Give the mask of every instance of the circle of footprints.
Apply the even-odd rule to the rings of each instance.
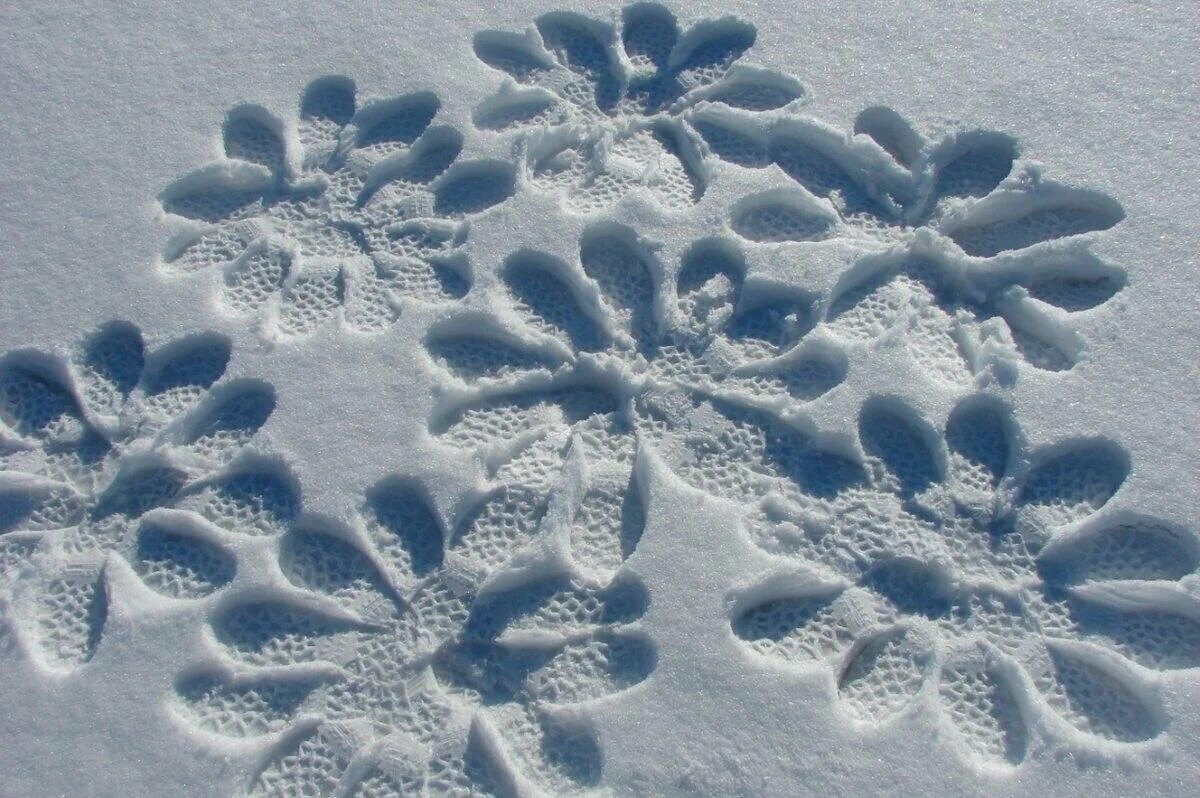
[[[298,122],[292,127],[259,106],[242,105],[229,112],[223,129],[226,158],[181,178],[160,195],[165,212],[191,221],[167,249],[164,266],[174,274],[209,269],[220,270],[219,304],[233,314],[261,314],[268,329],[286,335],[307,335],[342,313],[349,326],[370,332],[388,327],[398,317],[400,297],[439,302],[464,296],[470,284],[469,265],[460,253],[472,216],[506,199],[515,191],[515,172],[509,163],[490,161],[455,162],[464,143],[461,133],[446,125],[430,125],[440,108],[436,95],[425,91],[356,106],[355,84],[343,77],[323,77],[311,83],[301,97]]]
[[[1124,217],[1120,204],[1106,195],[1045,180],[1039,166],[1021,162],[1013,138],[987,130],[960,131],[929,141],[890,108],[871,108],[859,114],[853,136],[797,115],[751,115],[713,106],[697,109],[687,120],[704,139],[712,155],[743,168],[771,169],[790,180],[793,187],[765,191],[736,201],[729,223],[733,231],[747,240],[772,247],[789,246],[796,258],[819,242],[838,241],[871,250],[839,282],[832,313],[843,317],[837,328],[852,340],[893,340],[933,377],[952,383],[969,382],[988,352],[1009,352],[1038,368],[1056,371],[1072,367],[1083,347],[1070,325],[1071,314],[1104,303],[1123,287],[1123,272],[1089,254],[1088,247],[1097,232],[1111,228]]]
[[[576,264],[524,249],[508,258],[499,271],[510,302],[494,315],[463,311],[431,329],[426,349],[445,375],[440,410],[432,421],[432,432],[445,444],[475,452],[492,478],[504,484],[543,485],[584,495],[592,488],[628,492],[639,443],[648,442],[684,479],[703,488],[753,504],[785,482],[796,490],[832,491],[854,468],[790,425],[797,406],[820,396],[842,380],[845,360],[837,349],[822,343],[798,343],[814,322],[813,297],[744,285],[745,265],[738,251],[720,238],[700,242],[686,252],[672,282],[655,287],[663,267],[627,228],[603,224],[585,232]],[[605,573],[621,562],[618,549],[605,551],[580,540],[574,554],[597,573]]]
[[[780,108],[804,97],[803,87],[793,78],[737,63],[756,40],[755,27],[731,17],[701,22],[682,32],[672,12],[654,3],[639,3],[625,7],[619,26],[571,12],[552,12],[541,16],[525,34],[486,30],[475,35],[474,48],[477,58],[508,76],[499,91],[476,108],[472,121],[481,129],[514,132],[533,188],[562,196],[568,208],[581,214],[605,209],[635,190],[641,190],[666,210],[685,210],[704,194],[706,178],[699,136],[681,120],[685,111],[700,103],[713,102],[751,111]]]
[[[264,737],[269,741],[249,794],[460,795],[517,794],[531,785],[550,794],[569,794],[597,784],[602,768],[600,749],[581,709],[586,703],[631,687],[647,677],[655,665],[655,650],[635,626],[649,600],[638,582],[625,572],[603,582],[562,569],[529,566],[538,547],[561,532],[563,512],[543,494],[505,486],[481,496],[446,532],[417,484],[391,478],[370,491],[357,522],[344,529],[324,528],[292,517],[278,535],[257,538],[259,556],[273,561],[272,573],[212,601],[214,661],[199,664],[178,683],[177,709],[187,722],[208,732],[232,738]],[[243,528],[223,533],[230,541],[256,531]],[[616,534],[601,521],[592,530]],[[604,502],[584,502],[605,512]]]
[[[898,400],[875,399],[862,408],[858,435],[866,455],[867,475],[832,498],[797,501],[779,498],[765,507],[756,531],[760,545],[777,554],[799,559],[814,569],[801,576],[773,578],[741,594],[733,624],[734,633],[762,657],[832,673],[841,705],[857,720],[877,724],[921,704],[937,706],[966,753],[999,764],[1019,764],[1030,748],[1032,733],[1061,733],[1055,722],[1111,741],[1132,742],[1155,738],[1167,724],[1156,698],[1154,671],[1200,666],[1200,611],[1194,597],[1200,540],[1157,519],[1099,513],[1127,477],[1128,459],[1114,444],[1098,439],[1073,440],[1032,452],[1023,451],[1020,433],[998,399],[976,395],[957,404],[941,434]]]
[[[0,585],[13,588],[12,619],[47,666],[67,672],[90,660],[101,640],[109,600],[102,569],[110,551],[124,555],[146,583],[163,592],[182,596],[202,594],[233,578],[233,562],[178,519],[185,509],[215,519],[225,512],[229,498],[246,487],[236,473],[249,454],[239,456],[273,410],[276,396],[269,386],[249,379],[223,379],[231,349],[225,338],[204,333],[172,341],[148,353],[138,329],[129,323],[111,322],[84,339],[66,359],[32,351],[9,352],[0,364]]]

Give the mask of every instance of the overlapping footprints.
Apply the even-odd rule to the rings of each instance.
[[[731,17],[701,22],[682,32],[672,12],[653,2],[625,6],[619,25],[564,11],[543,14],[525,34],[492,30],[477,33],[473,44],[477,58],[508,76],[499,91],[476,108],[473,121],[482,129],[516,132],[533,187],[562,196],[568,208],[581,213],[600,212],[634,191],[642,191],[667,212],[687,209],[702,196],[707,185],[697,136],[681,119],[685,110],[701,102],[719,103],[753,112],[783,107],[805,96],[803,87],[790,77],[737,63],[756,41],[755,27]]]
[[[836,349],[798,344],[812,323],[812,297],[747,283],[745,264],[736,247],[721,238],[698,242],[683,255],[668,286],[664,268],[628,228],[602,224],[584,231],[578,262],[569,264],[529,250],[513,254],[500,270],[510,293],[510,309],[522,322],[519,332],[467,312],[430,331],[428,352],[447,377],[446,398],[431,426],[435,435],[448,444],[475,450],[492,478],[513,484],[540,485],[565,470],[608,483],[613,503],[625,490],[639,444],[652,445],[683,478],[700,487],[750,503],[761,500],[781,483],[828,491],[838,479],[854,479],[854,466],[823,450],[787,422],[793,407],[821,395],[840,382],[845,366]]]
[[[756,529],[761,546],[819,568],[820,576],[802,588],[775,579],[742,595],[733,623],[734,633],[762,657],[830,671],[843,708],[865,722],[882,722],[922,700],[939,709],[967,753],[986,762],[1017,764],[1025,757],[1032,729],[1054,729],[1042,720],[1054,716],[1085,733],[1124,743],[1156,737],[1167,724],[1150,671],[1200,667],[1200,607],[1179,582],[1200,566],[1200,540],[1161,520],[1100,512],[1123,483],[1130,465],[1121,449],[1102,439],[1073,440],[1024,453],[1019,430],[998,399],[977,395],[959,403],[941,434],[899,401],[878,398],[863,407],[858,434],[867,458],[869,480],[827,501],[775,502]]]
[[[19,594],[15,619],[47,666],[69,671],[89,661],[101,642],[108,598],[103,564],[109,552],[123,554],[151,587],[170,596],[189,596],[208,592],[232,580],[232,560],[186,519],[192,515],[222,518],[233,511],[245,461],[240,455],[273,410],[275,399],[271,387],[253,380],[223,378],[231,350],[227,339],[205,333],[179,339],[148,352],[137,327],[121,321],[103,325],[63,358],[34,351],[9,352],[0,363],[0,436],[0,534],[5,579],[21,574],[35,587]]]
[[[274,735],[249,791],[253,794],[328,794],[335,789],[355,794],[513,794],[531,784],[551,794],[568,794],[597,784],[602,771],[599,745],[574,708],[636,685],[654,670],[655,649],[636,627],[648,599],[635,577],[617,568],[598,577],[594,572],[543,566],[529,571],[532,553],[562,531],[550,494],[507,485],[487,492],[445,531],[418,483],[392,477],[370,491],[355,524],[343,529],[300,520],[284,525],[273,548],[280,575],[277,584],[227,588],[225,599],[213,605],[213,658],[181,676],[175,707],[185,723],[232,739]]]
[[[829,315],[842,318],[830,328],[851,340],[873,340],[900,331],[906,348],[935,378],[957,382],[968,380],[988,351],[1005,353],[1041,369],[1059,371],[1073,366],[1083,346],[1067,322],[1070,314],[1100,305],[1123,287],[1123,272],[1087,252],[1097,232],[1111,228],[1124,217],[1118,202],[1097,192],[1058,184],[1043,178],[1040,168],[1020,163],[1016,144],[1010,137],[990,131],[958,132],[930,142],[891,109],[871,108],[859,115],[853,137],[812,120],[789,116],[762,121],[725,109],[703,108],[688,119],[706,140],[710,153],[740,166],[761,168],[775,164],[798,185],[793,192],[776,189],[740,199],[731,212],[731,228],[742,237],[763,244],[840,240],[887,252],[863,258],[841,282]]]
[[[325,77],[312,82],[303,94],[295,127],[258,106],[240,106],[229,112],[224,129],[225,160],[200,169],[180,179],[160,195],[164,211],[192,222],[169,246],[163,266],[172,274],[211,269],[220,271],[219,305],[232,314],[257,314],[271,333],[296,336],[309,334],[338,317],[357,330],[378,331],[396,321],[401,297],[438,302],[463,296],[471,283],[469,265],[460,252],[472,216],[508,198],[516,190],[513,166],[499,161],[457,162],[463,135],[449,126],[433,124],[441,103],[431,92],[419,92],[357,106],[354,83],[344,77]]]

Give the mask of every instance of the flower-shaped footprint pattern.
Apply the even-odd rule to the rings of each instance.
[[[474,123],[485,130],[517,130],[534,187],[564,196],[568,208],[583,213],[605,209],[636,189],[642,189],[666,210],[680,210],[693,205],[706,190],[698,138],[680,119],[685,110],[706,101],[754,111],[779,108],[805,96],[803,88],[792,78],[736,63],[755,42],[755,27],[731,17],[704,21],[681,33],[673,13],[652,2],[626,6],[619,26],[570,12],[545,13],[526,34],[487,30],[475,36],[475,54],[485,63],[510,77],[498,92],[476,108]]]
[[[500,268],[509,294],[508,317],[463,313],[430,330],[426,348],[446,376],[432,430],[443,443],[475,452],[491,479],[548,491],[562,486],[565,472],[574,493],[589,497],[593,489],[615,497],[628,493],[629,475],[640,444],[650,445],[685,479],[702,488],[752,504],[779,489],[836,491],[840,481],[855,479],[855,466],[824,450],[787,420],[795,407],[824,393],[842,380],[844,364],[835,348],[796,345],[811,324],[812,297],[746,283],[744,262],[735,246],[720,238],[697,242],[682,255],[671,289],[655,285],[663,269],[628,229],[603,224],[584,232],[577,264],[527,250],[513,254]],[[576,561],[603,573],[620,562],[620,551],[600,552],[581,537],[572,550]]]
[[[1003,350],[1041,369],[1060,370],[1073,366],[1083,346],[1069,327],[1070,314],[1104,303],[1123,287],[1123,273],[1087,252],[1098,231],[1114,227],[1124,216],[1118,203],[1103,194],[1046,181],[1038,167],[1021,163],[1013,139],[991,131],[963,131],[929,142],[892,111],[876,107],[860,114],[854,137],[810,119],[776,116],[766,123],[726,110],[710,108],[698,110],[690,121],[717,156],[747,167],[777,166],[798,185],[795,191],[776,189],[741,199],[729,223],[740,236],[764,244],[840,240],[870,249],[891,250],[885,255],[867,258],[841,284],[830,315],[845,317],[831,329],[848,340],[871,341],[898,334],[907,348],[934,376],[961,381],[978,365],[982,348]]]
[[[419,92],[357,106],[354,83],[343,77],[325,77],[312,82],[303,93],[295,130],[259,106],[239,106],[229,113],[224,128],[225,160],[202,168],[171,185],[160,197],[165,211],[191,222],[169,247],[163,266],[175,274],[211,269],[220,271],[219,305],[230,313],[260,315],[270,332],[304,336],[340,315],[351,327],[368,331],[383,329],[398,317],[401,296],[436,302],[463,296],[470,285],[469,266],[459,251],[466,238],[469,218],[509,197],[516,188],[513,166],[495,161],[457,162],[463,135],[446,125],[431,125],[440,107],[435,94]]]
[[[602,584],[547,565],[523,570],[560,531],[559,511],[533,492],[503,487],[484,494],[445,532],[418,484],[393,477],[371,490],[356,522],[342,529],[297,520],[267,547],[277,567],[274,584],[231,585],[212,606],[212,659],[183,674],[177,685],[176,712],[191,727],[231,738],[264,738],[266,751],[249,790],[251,794],[446,794],[465,795],[514,794],[530,785],[553,794],[568,794],[597,784],[603,768],[599,745],[583,713],[588,703],[634,686],[653,671],[656,652],[635,625],[647,606],[647,596],[633,575],[624,571]]]
[[[9,352],[0,363],[0,469],[0,569],[9,587],[16,588],[13,619],[44,664],[58,670],[73,670],[91,659],[101,641],[108,597],[103,570],[109,552],[121,553],[148,584],[166,595],[183,596],[208,593],[232,579],[232,561],[182,518],[189,515],[218,517],[231,507],[230,497],[246,487],[238,473],[247,445],[274,409],[274,391],[262,382],[222,378],[231,352],[227,339],[205,333],[172,341],[148,352],[136,326],[112,321],[86,338],[67,359],[32,351]]]
[[[765,658],[832,671],[841,705],[863,722],[881,722],[919,703],[936,706],[968,754],[999,765],[1021,763],[1033,733],[1084,733],[1119,742],[1145,741],[1158,735],[1167,721],[1156,697],[1154,671],[1200,666],[1200,624],[1192,591],[1200,550],[1196,538],[1155,519],[1101,512],[1127,476],[1128,458],[1112,443],[1097,439],[1072,440],[1026,454],[1005,407],[993,397],[974,396],[958,404],[941,435],[900,402],[879,398],[865,405],[858,431],[872,476],[869,483],[830,502],[776,503],[756,529],[763,546],[822,569],[805,577],[771,580],[742,595],[732,626],[737,636]]]

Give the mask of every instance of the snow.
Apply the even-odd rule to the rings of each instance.
[[[522,32],[547,11],[573,10],[619,24],[620,4],[517,2],[334,7],[315,3],[115,4],[3,9],[4,250],[0,345],[6,361],[74,386],[89,422],[124,454],[113,491],[106,472],[83,503],[110,508],[153,492],[132,477],[186,475],[139,523],[115,519],[15,556],[1,604],[0,793],[26,795],[238,794],[328,706],[307,698],[300,724],[264,719],[271,733],[239,737],[197,716],[206,692],[260,677],[286,686],[337,677],[319,662],[257,671],[230,616],[273,599],[374,625],[323,644],[322,654],[350,671],[375,656],[382,675],[357,682],[424,695],[423,675],[355,638],[396,640],[389,592],[411,601],[429,573],[387,540],[373,495],[434,512],[433,526],[463,531],[436,572],[443,610],[476,595],[499,606],[537,580],[573,567],[589,606],[611,606],[606,620],[536,616],[504,629],[509,646],[569,654],[481,721],[451,712],[432,747],[399,721],[375,735],[354,722],[324,728],[329,749],[380,780],[412,778],[412,763],[453,750],[468,728],[520,789],[562,793],[589,784],[617,794],[978,793],[1187,793],[1200,751],[1195,649],[1200,397],[1197,185],[1197,16],[1191,4],[675,3],[681,28],[732,14],[757,29],[743,76],[796,98],[782,110],[739,112],[687,95],[679,115],[726,126],[775,154],[751,168],[681,146],[644,173],[663,146],[620,136],[643,122],[623,118],[607,163],[613,195],[581,193],[578,171],[503,184],[520,133],[479,130],[504,76],[475,55],[478,31]],[[191,172],[223,159],[222,124],[237,106],[291,142],[290,174],[301,177],[299,96],[315,77],[351,77],[360,101],[435,92],[434,145],[463,141],[452,170],[425,189],[382,199],[421,204],[451,226],[466,219],[471,293],[402,299],[376,330],[334,320],[341,303],[306,302],[289,323],[283,288],[253,310],[222,303],[220,268],[170,275],[170,243],[201,227],[162,211]],[[1168,613],[1149,638],[1080,649],[1085,630],[1062,626],[1089,697],[1056,689],[1041,637],[985,629],[986,646],[956,662],[962,629],[883,602],[938,601],[947,572],[962,584],[1043,586],[1083,582],[1110,604]],[[924,135],[939,167],[980,141],[990,158],[1015,139],[1018,163],[996,193],[910,216],[928,229],[910,238],[887,218],[803,191],[797,141],[834,148],[846,170],[907,191],[907,172],[853,128],[870,129],[904,157],[922,144],[877,105],[892,109]],[[576,380],[626,399],[646,441],[639,449],[546,401],[534,410],[569,456],[456,432],[460,404],[518,388],[528,398]],[[987,556],[930,541],[928,519],[959,531],[1015,523],[1024,535],[1055,535],[1062,571],[984,574]],[[800,493],[787,493],[796,476],[738,436],[754,423],[686,395],[696,380],[786,418],[802,452],[826,453]],[[302,518],[282,499],[276,521],[223,520],[211,491],[232,470],[274,474],[303,497]],[[506,563],[471,512],[503,481],[522,535],[522,492],[552,496],[537,534]],[[815,656],[803,625],[773,647],[756,637],[747,615],[775,600],[816,599],[834,615],[817,630],[843,642]],[[997,486],[953,432],[979,392],[994,398],[1009,451]],[[555,731],[578,766],[555,771],[524,735],[522,711],[547,705],[584,732]],[[717,341],[699,357],[649,345],[636,320],[676,313]],[[1061,214],[1041,223],[1094,231],[990,259],[997,237],[1011,244],[1030,227],[986,227],[1046,207]],[[557,373],[478,375],[476,352],[499,342],[566,365]],[[521,264],[552,271],[578,309],[551,319],[545,298],[511,302]],[[1067,289],[1065,310],[1036,301],[1045,269],[1103,277],[1098,306]],[[810,500],[846,457],[871,472],[865,511],[841,499]],[[564,141],[591,146],[595,120],[567,105],[561,129],[531,128],[531,158]],[[905,570],[843,531],[856,513],[884,512],[885,546],[927,566]],[[769,326],[786,352],[736,334],[739,309],[783,297],[779,312],[742,318]],[[604,287],[609,273],[622,291],[640,263],[661,294],[652,310]],[[957,672],[979,673],[1002,712],[946,692]],[[884,250],[898,241],[925,255],[942,291]],[[258,187],[278,185],[267,167],[243,162],[216,169]],[[501,176],[480,210],[452,177]],[[407,147],[374,154],[372,177],[403,175]],[[857,652],[892,639],[890,679]],[[993,279],[1022,287],[989,305],[972,293]],[[309,258],[317,297],[338,261]],[[663,299],[691,258],[704,278]],[[10,470],[48,474],[38,446]],[[361,691],[347,699],[357,717],[382,717]],[[735,368],[751,361],[773,364],[754,386]],[[81,428],[67,415],[53,434],[75,446]],[[978,724],[948,719],[960,707],[985,710]],[[87,614],[96,589],[107,612],[101,625]],[[562,86],[508,89],[551,100]],[[587,657],[602,649],[614,664],[607,675]],[[1009,327],[1055,346],[1036,352]],[[224,400],[253,400],[223,416]],[[844,566],[851,552],[876,567]]]

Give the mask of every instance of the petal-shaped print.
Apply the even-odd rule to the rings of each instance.
[[[985,493],[994,489],[1008,470],[1011,456],[1012,424],[1008,410],[998,402],[980,397],[966,399],[955,407],[947,421],[945,437],[955,471],[954,475],[966,488]]]
[[[1054,268],[1040,270],[1029,284],[1029,294],[1038,300],[1071,312],[1086,310],[1100,305],[1109,300],[1126,285],[1123,271],[1092,256],[1086,256]]]
[[[1027,476],[1018,496],[1018,506],[1031,510],[1040,517],[1053,524],[1064,524],[1081,519],[1105,505],[1122,484],[1130,469],[1128,454],[1110,442],[1101,440],[1091,440],[1074,443],[1040,462]]]
[[[287,155],[282,133],[282,123],[260,106],[247,105],[234,108],[227,116],[223,130],[224,149],[228,157],[243,160],[264,166],[274,174],[282,174],[286,168]]]
[[[751,111],[764,111],[777,109],[806,97],[807,92],[800,82],[788,76],[764,69],[735,65],[719,81],[708,88],[690,93],[690,97],[724,104],[736,108]]]
[[[211,594],[232,581],[236,568],[236,560],[233,555],[214,544],[164,521],[147,519],[140,524],[136,547],[132,557],[134,568],[146,584],[156,591],[175,598],[186,599],[198,598]]]
[[[837,593],[818,593],[809,595],[770,599],[741,611],[732,624],[734,633],[760,654],[784,661],[802,663],[818,661],[848,649],[854,642],[860,626],[853,611],[854,601],[840,601]]]
[[[934,200],[949,197],[982,197],[992,192],[1010,173],[1017,155],[1016,143],[1010,138],[1002,135],[979,132],[960,136],[932,156],[937,169],[934,190]]]
[[[633,552],[640,540],[646,522],[645,509],[634,477],[627,466],[591,479],[581,498],[570,528],[571,555],[577,567],[589,578],[603,584],[611,580],[621,565]]]
[[[626,55],[636,70],[644,70],[661,71],[667,67],[669,57],[678,39],[678,26],[674,15],[663,6],[653,3],[638,3],[624,8],[622,14],[623,24],[622,41]]]
[[[539,52],[533,42],[525,35],[500,31],[489,30],[476,33],[473,42],[473,48],[477,57],[490,67],[505,72],[519,82],[524,83],[531,82],[535,76],[554,68],[554,64],[543,53]]]
[[[190,409],[225,372],[231,353],[231,343],[227,338],[213,334],[199,334],[176,340],[151,354],[147,361],[140,388],[143,394],[145,420],[153,424],[162,424]]]
[[[200,234],[186,239],[166,253],[164,258],[166,270],[173,273],[188,273],[214,267],[224,267],[237,261],[257,237],[257,231],[247,225],[223,223],[207,229]]]
[[[464,566],[478,572],[470,575],[472,579],[479,580],[510,559],[536,532],[546,508],[545,496],[519,487],[506,487],[489,494],[468,513],[457,526],[448,553],[462,560]]]
[[[359,204],[366,204],[368,195],[377,187],[389,182],[398,181],[414,184],[427,184],[446,171],[457,158],[463,147],[463,137],[456,129],[446,126],[439,125],[429,127],[412,145],[410,149],[385,168],[374,170]]]
[[[1052,644],[1050,648],[1050,670],[1039,681],[1052,707],[1073,725],[1086,732],[1117,741],[1130,742],[1146,740],[1157,736],[1161,730],[1161,722],[1155,710],[1146,703],[1144,686],[1135,686],[1130,675],[1116,670],[1107,660],[1100,660],[1072,646]]]
[[[765,196],[751,197],[740,201],[734,211],[731,227],[742,237],[754,242],[765,243],[819,241],[829,237],[833,230],[833,220],[828,217],[809,208],[801,201],[772,193]]]
[[[430,124],[440,108],[440,102],[432,92],[416,92],[410,94],[370,104],[359,110],[354,119],[357,129],[355,147],[370,154],[376,158],[382,158],[402,151],[417,140]]]
[[[308,662],[345,660],[353,650],[354,633],[358,628],[351,622],[290,601],[268,599],[238,605],[222,611],[213,624],[217,639],[228,654],[238,661],[255,666],[289,665]]]
[[[931,666],[932,656],[928,641],[910,631],[899,629],[885,632],[869,640],[850,660],[838,680],[838,689],[843,702],[849,711],[860,720],[879,723],[900,712],[911,703],[922,688]]]
[[[608,26],[571,12],[552,12],[537,18],[536,25],[545,46],[565,68],[588,79],[591,84],[592,99],[597,109],[607,113],[619,100],[620,86],[611,56],[612,32]]]
[[[299,111],[301,121],[307,123],[325,122],[340,127],[349,123],[354,116],[356,105],[356,87],[351,79],[340,76],[325,76],[314,80],[308,84],[301,97]]]
[[[85,499],[68,486],[54,483],[33,485],[6,485],[0,488],[0,534],[15,532],[38,532],[58,530],[73,526],[83,520],[85,513]]]
[[[104,325],[85,340],[76,358],[76,367],[79,373],[79,393],[84,406],[92,412],[105,416],[115,416],[140,379],[145,362],[144,346],[140,332],[135,326],[126,322],[111,322]]]
[[[494,446],[498,443],[511,443],[533,431],[561,424],[576,424],[593,417],[613,414],[617,408],[615,397],[606,391],[583,386],[551,390],[537,390],[499,395],[454,410],[433,425],[433,431],[451,443],[476,447]]]
[[[368,739],[365,732],[334,723],[325,723],[288,740],[273,754],[248,791],[251,796],[286,795],[290,794],[321,796],[334,794],[342,776],[355,754],[367,745]]]
[[[437,569],[442,564],[444,545],[443,533],[433,510],[428,501],[413,485],[397,480],[385,480],[374,487],[368,494],[363,514],[368,534],[390,574],[399,586],[405,586]]]
[[[995,664],[967,660],[952,662],[942,668],[939,689],[942,707],[970,752],[987,762],[1015,765],[1023,761],[1027,751],[1028,733],[1011,685]]]
[[[311,693],[320,684],[308,678],[298,678],[292,675],[280,675],[230,680],[217,674],[201,672],[187,675],[176,684],[177,709],[189,723],[209,732],[232,738],[244,738],[276,733],[289,727]]]
[[[140,465],[136,464],[119,473],[112,482],[96,500],[90,514],[95,519],[103,519],[113,516],[123,516],[129,518],[137,518],[154,508],[166,505],[178,495],[188,480],[185,472],[163,463],[151,462]]]
[[[857,115],[854,127],[854,133],[867,135],[904,167],[911,168],[919,156],[924,144],[921,135],[912,127],[911,123],[891,108],[880,106],[865,109]]]
[[[1007,251],[1022,250],[1040,243],[1111,228],[1124,218],[1124,212],[1116,202],[1108,198],[1082,192],[1077,196],[1067,196],[1059,200],[1010,202],[1003,215],[998,212],[984,216],[982,212],[976,215],[979,221],[969,219],[949,232],[949,236],[969,255],[976,257],[991,257]]]
[[[281,534],[288,528],[299,513],[300,501],[299,491],[293,480],[278,468],[250,465],[193,487],[177,504],[181,509],[190,510],[227,531],[254,536]]]
[[[656,657],[653,645],[642,636],[630,634],[615,634],[599,636],[571,643],[562,648],[549,662],[529,675],[526,684],[527,691],[534,700],[557,704],[568,704],[600,698],[626,689],[646,679],[654,669]]]
[[[835,145],[825,142],[819,144],[810,139],[807,131],[798,129],[777,132],[772,135],[770,147],[771,158],[785,173],[815,196],[830,199],[845,217],[864,215],[879,218],[887,218],[889,214],[869,195],[860,179],[855,177],[826,149]]]
[[[554,370],[560,363],[559,359],[551,354],[507,341],[495,336],[463,333],[445,329],[432,332],[425,343],[426,349],[441,366],[460,378],[469,381],[516,376],[529,371],[539,369]]]
[[[1186,617],[1168,608],[1148,607],[1109,607],[1096,602],[1081,599],[1073,602],[1071,614],[1087,637],[1119,652],[1145,667],[1160,670],[1200,667],[1200,621]]]
[[[239,380],[222,386],[213,392],[209,400],[199,407],[194,418],[188,419],[181,441],[194,452],[212,461],[227,461],[258,432],[275,408],[275,392],[268,384],[250,380]]]
[[[580,258],[585,272],[597,285],[608,304],[619,314],[636,341],[645,346],[654,340],[656,327],[654,318],[655,284],[647,258],[627,238],[614,231],[598,229],[585,234],[580,251]]]
[[[551,716],[548,712],[528,706],[510,704],[489,712],[489,718],[500,732],[508,751],[520,765],[523,772],[533,777],[542,790],[554,795],[567,795],[598,785],[602,770],[603,758],[593,730],[579,723]]]
[[[549,257],[529,250],[523,250],[506,259],[503,277],[516,303],[517,309],[526,322],[541,332],[557,337],[578,351],[595,351],[605,344],[605,333],[580,300],[578,290],[570,285],[566,276],[568,266]]]
[[[518,127],[553,124],[564,117],[557,97],[544,89],[537,88],[521,89],[503,86],[501,91],[483,101],[472,113],[472,122],[480,129],[498,131],[503,131]]]
[[[95,567],[72,568],[49,578],[38,596],[33,611],[35,615],[35,634],[40,652],[53,667],[69,670],[79,667],[91,660],[101,640],[108,612],[108,596],[102,573]]]
[[[280,541],[279,566],[285,576],[295,585],[331,597],[347,609],[369,621],[380,622],[395,616],[398,612],[395,602],[371,560],[352,543],[330,532],[316,529],[292,529]]]
[[[352,80],[344,76],[330,75],[315,79],[306,87],[300,99],[298,133],[304,149],[304,169],[311,170],[325,167],[341,144],[339,140],[343,130],[353,117],[356,109],[356,87]]]
[[[776,296],[740,302],[726,330],[727,337],[740,347],[750,360],[776,357],[789,349],[814,327],[813,300],[806,296]]]
[[[751,168],[767,167],[772,161],[767,138],[750,120],[709,111],[699,113],[689,119],[691,125],[705,141],[714,155],[737,165]]]
[[[542,640],[561,644],[564,640],[594,633],[603,629],[633,622],[642,616],[648,607],[649,597],[642,583],[633,577],[622,576],[603,586],[582,583],[562,578],[551,578],[481,597],[471,611],[470,633],[474,638],[488,641],[499,638],[508,643],[533,645]]]
[[[234,166],[206,167],[181,178],[161,193],[160,200],[166,213],[208,223],[227,222],[248,218],[260,212],[263,194],[270,188],[271,178],[259,167],[242,164],[243,169]]]
[[[1141,518],[1112,524],[1077,535],[1057,545],[1041,557],[1044,573],[1056,583],[1074,584],[1090,580],[1177,580],[1193,572],[1200,564],[1200,551],[1194,536],[1156,519]]]
[[[862,409],[859,419],[859,433],[861,442],[867,453],[880,459],[896,482],[900,493],[907,498],[923,491],[941,479],[943,469],[940,454],[932,443],[939,438],[930,427],[919,419],[915,412],[895,401],[871,400]]]
[[[499,161],[463,161],[449,168],[434,184],[434,211],[437,215],[452,218],[478,213],[504,201],[513,195],[516,189],[516,174],[511,164]]]
[[[18,434],[53,441],[79,440],[86,428],[70,390],[53,377],[39,369],[9,360],[0,365],[0,420]]]
[[[703,21],[695,25],[679,40],[670,56],[670,68],[687,90],[705,86],[715,82],[725,75],[742,54],[752,46],[756,39],[756,30],[753,25],[730,17],[717,20]]]

